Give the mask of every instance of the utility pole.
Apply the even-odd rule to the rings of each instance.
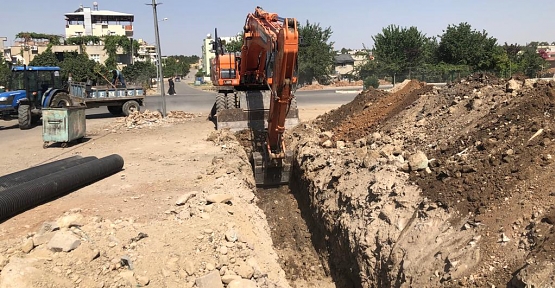
[[[155,30],[156,44],[157,55],[158,69],[159,76],[161,80],[159,84],[161,89],[162,105],[162,113],[163,117],[166,117],[166,103],[164,87],[163,74],[163,70],[161,62],[161,50],[159,32],[158,26],[157,11],[157,6],[163,4],[161,3],[156,3],[156,0],[152,0],[152,4],[145,4],[147,5],[151,5],[153,10],[154,26]]]

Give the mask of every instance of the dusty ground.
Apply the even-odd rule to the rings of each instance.
[[[0,168],[7,173],[71,155],[102,157],[116,152],[126,160],[124,171],[54,201],[35,208],[0,224],[0,287],[200,287],[294,287],[528,287],[554,287],[555,234],[555,194],[553,156],[554,150],[555,83],[520,79],[504,80],[477,74],[442,88],[409,81],[389,92],[370,90],[359,94],[354,101],[339,108],[322,106],[299,111],[305,122],[287,132],[286,141],[295,156],[291,186],[278,189],[255,189],[247,154],[249,133],[213,133],[213,125],[202,116],[175,112],[169,120],[161,120],[157,113],[137,114],[125,119],[102,119],[89,125],[88,141],[65,149],[54,147],[43,151],[39,129],[21,132],[21,138],[10,139],[7,154]],[[51,239],[63,237],[80,240],[80,245],[70,252],[53,252]]]

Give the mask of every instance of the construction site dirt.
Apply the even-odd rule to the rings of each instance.
[[[252,142],[261,143],[265,140],[249,132],[216,131],[204,115],[173,113],[179,117],[164,119],[150,112],[116,120],[103,119],[88,127],[87,141],[69,149],[48,149],[41,155],[7,155],[0,168],[9,173],[58,157],[76,155],[99,157],[116,152],[126,160],[123,172],[28,211],[0,224],[0,283],[14,287],[201,287],[213,279],[222,287],[289,287],[554,287],[555,234],[555,193],[553,156],[555,152],[555,82],[518,78],[508,80],[477,74],[440,88],[413,81],[403,82],[390,91],[370,90],[360,93],[352,102],[285,131],[286,148],[294,152],[292,183],[277,189],[255,188],[249,156],[253,149]],[[69,251],[52,249],[54,240],[62,236],[81,241],[77,248]],[[41,133],[30,131],[9,145],[29,149],[43,143],[30,141]]]

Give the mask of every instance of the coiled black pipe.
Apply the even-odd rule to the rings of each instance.
[[[77,165],[98,159],[97,157],[92,156],[84,158],[78,155],[67,158],[55,161],[30,168],[16,172],[0,177],[0,192],[8,188],[19,185],[25,182],[33,180]]]
[[[116,154],[91,161],[60,171],[42,177],[7,189],[0,193],[0,223],[18,214],[38,205],[62,196],[69,193],[74,190],[102,179],[120,171],[123,167],[124,161],[122,157]]]

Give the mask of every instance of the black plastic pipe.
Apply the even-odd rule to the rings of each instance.
[[[109,156],[91,161],[72,167],[72,169],[65,169],[19,185],[11,187],[0,193],[0,223],[18,214],[38,205],[65,195],[77,189],[95,182],[118,172],[123,168],[124,160],[120,155],[114,154]]]
[[[91,161],[98,159],[97,157],[92,156],[84,158],[78,155],[67,158],[47,163],[16,172],[0,177],[0,192],[8,188],[19,185],[26,182],[66,169]]]

